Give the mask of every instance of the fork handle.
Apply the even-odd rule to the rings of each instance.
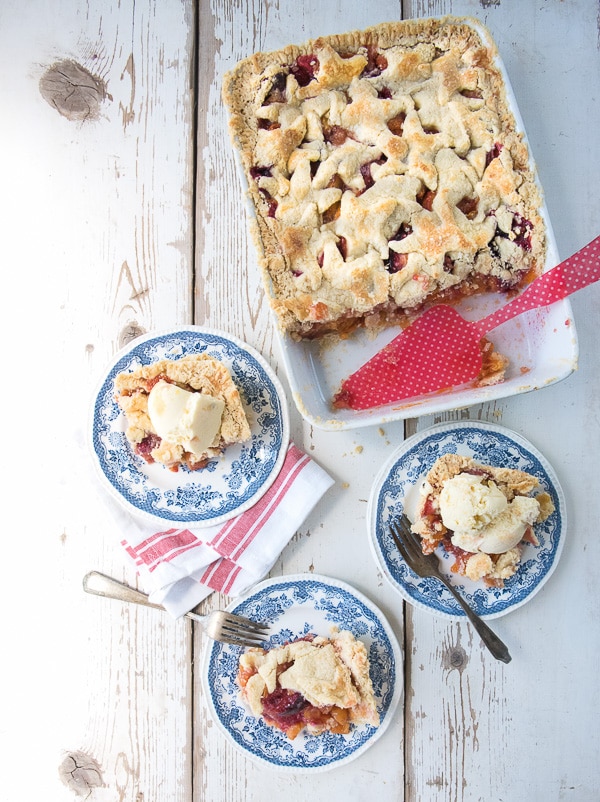
[[[496,659],[508,664],[512,659],[507,647],[479,616],[474,612],[460,595],[455,588],[445,577],[441,576],[441,580],[450,591],[459,603],[470,621],[480,636],[487,648]]]
[[[165,611],[164,606],[150,601],[148,595],[100,572],[92,571],[84,576],[83,583],[84,590],[90,594],[136,604]],[[206,627],[207,616],[198,614],[188,611],[183,615]]]
[[[137,604],[162,610],[164,611],[164,607],[149,600],[148,595],[97,571],[91,571],[83,578],[83,587],[85,591],[91,594],[99,596]]]

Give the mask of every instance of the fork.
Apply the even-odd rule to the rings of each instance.
[[[202,628],[213,640],[244,647],[261,646],[266,640],[269,627],[245,617],[222,611],[214,611],[206,615],[200,615],[190,611],[184,615],[199,624]],[[148,595],[97,571],[92,571],[85,575],[83,582],[83,587],[86,592],[99,596],[130,602],[165,611],[163,606],[150,601]]]
[[[423,554],[419,536],[412,532],[410,521],[407,516],[403,513],[400,518],[390,523],[389,530],[402,557],[411,570],[422,578],[432,577],[441,581],[456,599],[488,649],[496,659],[508,664],[512,659],[506,646],[478,615],[473,611],[444,574],[440,571],[438,558],[434,553],[428,554]]]

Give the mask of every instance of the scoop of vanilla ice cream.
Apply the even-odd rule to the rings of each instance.
[[[214,445],[220,430],[222,416],[225,405],[222,400],[203,393],[190,392],[162,379],[154,385],[148,397],[148,415],[157,434],[168,442],[182,447],[197,457],[203,456],[210,447]]]
[[[539,514],[540,506],[538,501],[534,498],[522,496],[517,496],[487,525],[475,532],[457,531],[451,538],[453,544],[466,551],[473,552],[482,552],[488,554],[502,554],[515,547],[521,540],[528,526],[535,522]]]
[[[491,523],[498,515],[508,508],[508,500],[494,482],[483,484],[484,476],[464,472],[457,475],[445,481],[439,497],[440,512],[443,524],[449,529],[455,532],[466,533],[474,533]]]

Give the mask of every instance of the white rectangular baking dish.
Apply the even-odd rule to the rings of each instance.
[[[278,331],[283,360],[295,404],[303,417],[316,427],[328,430],[337,430],[384,424],[390,421],[433,414],[448,410],[462,408],[539,389],[562,380],[577,368],[578,348],[576,331],[570,304],[566,299],[543,309],[532,311],[504,324],[488,336],[498,350],[511,361],[504,382],[493,386],[457,388],[366,411],[333,410],[331,400],[343,381],[398,334],[397,328],[384,331],[376,337],[361,330],[347,340],[326,343],[315,341],[297,342]],[[456,18],[473,27],[496,55],[495,62],[504,79],[509,105],[529,150],[530,165],[537,178],[537,171],[523,123],[506,70],[489,31],[474,18]],[[508,300],[496,294],[486,294],[469,299],[456,306],[467,319],[478,320]],[[559,257],[547,209],[544,203],[540,211],[547,229],[547,251],[544,272],[559,264]],[[249,214],[254,215],[252,204],[248,203]]]

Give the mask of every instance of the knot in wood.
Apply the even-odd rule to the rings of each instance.
[[[82,751],[77,750],[66,754],[59,768],[59,775],[63,783],[78,796],[89,796],[93,788],[103,787],[103,781],[101,768],[98,762],[91,756]]]
[[[446,652],[444,656],[444,662],[447,669],[460,669],[464,668],[468,660],[466,653],[462,647],[458,646],[457,647],[453,647]]]
[[[39,85],[40,92],[46,101],[63,116],[72,121],[81,121],[98,118],[101,104],[105,99],[109,98],[104,81],[87,70],[76,62],[69,60],[63,60],[49,67],[40,80]]]
[[[126,325],[119,335],[119,348],[123,348],[131,342],[144,334],[145,330],[136,323],[138,322],[133,322]]]

